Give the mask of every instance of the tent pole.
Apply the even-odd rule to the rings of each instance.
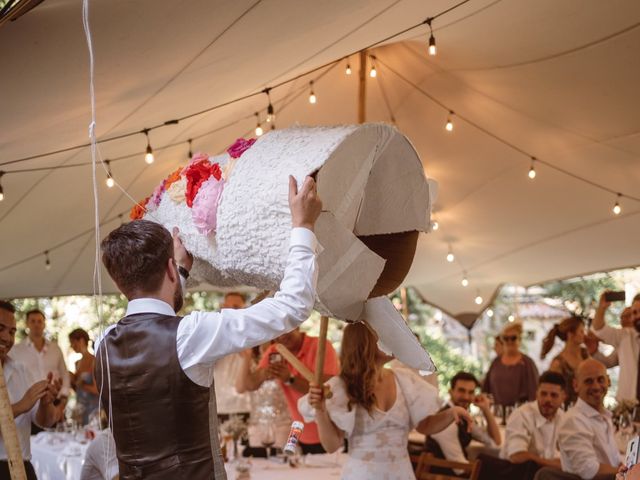
[[[26,474],[16,427],[7,388],[2,364],[0,362],[0,432],[2,436],[7,454],[10,473],[12,480],[26,480]]]
[[[366,120],[366,73],[367,55],[366,51],[361,51],[359,54],[360,65],[359,74],[358,107],[358,123],[364,123]]]
[[[328,316],[321,316],[320,330],[318,340],[318,347],[316,356],[315,375],[315,383],[319,386],[323,384],[325,354],[326,348],[326,343],[328,324]]]

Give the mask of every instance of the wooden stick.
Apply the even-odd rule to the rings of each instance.
[[[12,480],[26,480],[26,474],[16,427],[4,375],[2,364],[0,362],[0,429],[7,454],[10,473]]]
[[[305,365],[289,350],[285,346],[281,344],[277,343],[275,347],[278,352],[310,383],[314,382],[315,380],[313,372]],[[327,385],[323,385],[324,389],[325,398],[329,399],[332,397],[332,393]]]
[[[366,51],[361,51],[359,55],[360,68],[359,73],[358,105],[358,123],[364,123],[366,120],[366,78],[367,74],[366,70],[367,62],[367,55]]]
[[[315,382],[316,384],[321,385],[324,383],[323,380],[324,373],[323,372],[325,360],[326,343],[328,324],[328,317],[324,316],[321,316],[320,330],[318,340],[318,347],[316,355]]]

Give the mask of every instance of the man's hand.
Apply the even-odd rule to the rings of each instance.
[[[611,302],[610,302],[605,299],[606,294],[610,292],[610,290],[605,290],[600,296],[599,303],[597,308],[603,312],[607,310],[611,304]]]
[[[292,217],[292,226],[308,228],[313,231],[315,223],[321,212],[322,206],[322,202],[317,195],[317,186],[313,178],[307,176],[299,192],[296,180],[291,174],[289,177],[289,205]]]
[[[35,405],[37,401],[43,398],[47,394],[48,388],[48,380],[43,380],[33,384],[25,393],[23,397],[14,406],[14,412],[15,416],[28,412]]]
[[[279,363],[270,364],[268,367],[268,373],[270,378],[274,379],[278,379],[284,382],[288,380],[291,376],[290,372],[288,368],[284,362],[277,362]]]
[[[191,254],[187,251],[182,242],[179,236],[179,231],[178,227],[173,227],[173,239],[174,255],[177,265],[184,267],[188,271],[190,271],[192,267],[193,262],[193,258]]]
[[[486,395],[482,394],[480,394],[475,397],[473,403],[485,414],[491,410],[491,404],[489,399]]]
[[[46,385],[46,390],[45,394],[41,399],[41,404],[46,405],[53,404],[57,397],[59,393],[62,386],[62,380],[60,379],[53,380],[53,375],[50,371],[47,376]]]
[[[459,424],[464,419],[467,423],[467,431],[470,432],[473,424],[473,420],[468,411],[464,408],[458,406],[454,406],[449,409],[453,418],[453,423]]]
[[[319,411],[325,411],[325,404],[324,391],[323,387],[318,385],[312,382],[309,387],[308,398],[309,404],[315,409]]]

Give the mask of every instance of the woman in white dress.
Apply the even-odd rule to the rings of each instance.
[[[342,446],[346,435],[349,446],[349,457],[343,468],[342,480],[406,480],[414,477],[407,449],[408,432],[413,428],[426,435],[437,433],[462,417],[468,418],[468,425],[473,424],[467,411],[457,406],[436,414],[440,407],[437,389],[418,378],[413,372],[403,369],[393,370],[384,368],[384,364],[392,359],[377,348],[377,336],[363,322],[345,326],[340,357],[341,373],[327,381],[333,394],[330,399],[324,400],[321,388],[312,385],[308,394],[300,399],[298,407],[305,420],[317,422],[321,443],[327,452],[334,452]]]

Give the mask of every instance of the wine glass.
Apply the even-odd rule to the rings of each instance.
[[[261,422],[259,431],[260,433],[260,440],[262,445],[266,450],[266,456],[268,462],[270,458],[270,451],[271,447],[275,444],[276,435],[274,422],[271,420],[266,420],[268,421]]]

